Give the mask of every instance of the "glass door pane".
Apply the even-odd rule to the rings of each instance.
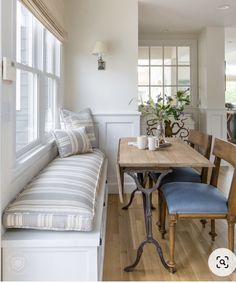
[[[149,47],[139,47],[138,50],[138,65],[149,65]]]
[[[159,46],[155,47],[151,47],[150,51],[151,53],[151,65],[163,65],[163,50],[162,46]]]

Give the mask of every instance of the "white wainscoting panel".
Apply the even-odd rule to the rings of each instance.
[[[215,138],[219,138],[224,139],[226,140],[227,136],[227,124],[226,109],[200,109],[200,130],[212,135],[214,139]]]
[[[213,136],[213,144],[214,142],[214,138],[219,138],[225,140],[227,140],[227,120],[226,109],[199,109],[200,113],[200,130]],[[223,166],[229,166],[228,162],[222,161],[221,164]],[[211,156],[211,160],[213,163],[214,159],[214,157],[212,154]]]
[[[94,113],[94,119],[96,130],[95,129],[98,142],[97,147],[98,145],[100,149],[104,150],[108,158],[108,183],[109,193],[118,193],[116,170],[117,155],[119,139],[123,137],[135,137],[140,135],[140,112],[133,112],[131,113]],[[125,178],[125,192],[130,192],[134,188],[134,184],[130,178],[127,175]]]

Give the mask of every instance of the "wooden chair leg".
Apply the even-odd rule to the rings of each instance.
[[[166,211],[167,207],[165,199],[164,200],[162,196],[161,216],[161,225],[159,230],[162,236],[162,239],[166,238],[165,237],[166,231],[165,227],[166,217]]]
[[[210,237],[211,235],[212,241],[215,241],[215,238],[217,235],[215,231],[215,219],[211,219],[211,231],[209,233]]]
[[[175,272],[176,268],[174,267],[176,266],[174,258],[175,242],[176,226],[177,220],[177,216],[175,215],[170,215],[168,216],[169,228],[169,258],[170,256],[168,263],[169,267],[170,267],[172,272]]]
[[[229,217],[227,220],[228,222],[228,249],[230,249],[233,253],[234,251],[234,233],[235,219],[233,219]]]
[[[157,225],[159,229],[160,232],[161,225],[161,221],[162,205],[163,199],[161,193],[160,189],[159,191],[158,189],[158,218]]]

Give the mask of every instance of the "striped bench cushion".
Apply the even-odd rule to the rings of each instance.
[[[6,228],[23,228],[43,230],[62,230],[91,231],[93,227],[93,222],[95,211],[96,193],[98,189],[101,174],[105,157],[101,150],[95,149],[93,153],[89,153],[81,155],[76,155],[63,159],[57,158],[50,163],[39,175],[32,180],[17,197],[6,209],[3,216],[3,223]]]

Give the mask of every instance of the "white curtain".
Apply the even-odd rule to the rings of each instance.
[[[20,0],[31,12],[52,34],[54,34],[55,37],[62,42],[64,42],[67,38],[67,34],[66,32],[62,26],[54,16],[52,13],[45,4],[43,0]]]

